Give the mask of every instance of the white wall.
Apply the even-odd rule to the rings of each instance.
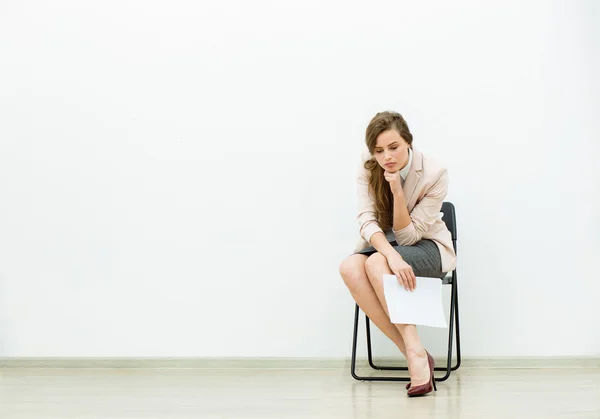
[[[458,209],[460,290],[463,349],[465,356],[600,355],[599,188],[598,112],[600,104],[598,2],[588,1],[429,2],[267,1],[102,1],[10,1],[0,5],[0,357],[140,356],[349,357],[354,305],[338,274],[339,262],[353,249],[356,238],[354,173],[368,120],[379,110],[393,109],[404,113],[415,136],[415,146],[447,163],[451,179],[449,198]],[[436,354],[444,353],[443,332],[424,331],[425,344]],[[379,336],[376,343],[380,354],[398,353]]]

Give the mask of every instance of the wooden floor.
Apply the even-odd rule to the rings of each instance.
[[[0,370],[0,419],[35,418],[203,418],[251,418],[255,419],[316,418],[375,418],[380,419],[425,418],[495,418],[502,419],[525,418],[600,419],[600,369],[551,370],[461,369],[447,381],[439,384],[437,394],[409,400],[402,383],[383,383],[359,382],[352,379],[347,371],[332,369],[327,370],[175,369],[9,369]]]

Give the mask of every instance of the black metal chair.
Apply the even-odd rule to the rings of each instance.
[[[459,322],[458,294],[457,283],[457,272],[456,268],[451,274],[442,279],[442,284],[451,286],[450,318],[449,323],[448,346],[448,358],[446,367],[436,367],[434,371],[446,371],[445,375],[439,378],[435,378],[436,381],[444,381],[450,376],[451,372],[456,370],[460,367],[461,361]],[[356,380],[367,381],[410,381],[410,377],[388,377],[358,376],[356,373],[356,364],[357,342],[359,315],[359,306],[356,304],[355,313],[351,367],[351,374]],[[442,206],[443,220],[451,234],[455,253],[457,248],[457,238],[455,208],[453,204],[449,202],[444,202]],[[408,367],[380,366],[376,365],[373,361],[371,344],[370,325],[370,319],[365,315],[368,362],[371,368],[375,370],[379,370],[408,371]],[[456,339],[456,343],[457,361],[455,366],[451,365],[452,361],[453,347],[453,337],[455,333]]]

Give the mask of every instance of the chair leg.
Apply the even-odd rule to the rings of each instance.
[[[366,334],[367,352],[368,362],[371,368],[376,370],[379,369],[373,362],[372,357],[371,332],[370,334],[370,320],[366,314],[365,315],[365,322]]]
[[[370,323],[369,318],[365,315],[366,322],[367,338],[367,344],[368,358],[369,364],[372,369],[386,371],[408,371],[408,367],[403,367],[383,366],[379,366],[374,363],[372,359],[371,341],[370,336]]]
[[[449,378],[452,370],[452,365],[451,367],[452,359],[454,330],[455,310],[456,295],[455,290],[455,284],[453,281],[451,293],[450,312],[450,319],[448,341],[448,350],[447,363],[446,368],[435,368],[436,371],[446,371],[446,374],[440,378],[436,378],[436,381],[444,381]]]
[[[460,366],[461,359],[460,354],[460,339],[458,319],[458,299],[456,273],[454,275],[451,292],[450,313],[449,317],[450,319],[448,339],[448,355],[446,367],[436,367],[434,371],[443,371],[447,374],[439,378],[436,378],[436,381],[444,381],[448,379],[452,371],[457,370]],[[394,370],[408,371],[408,367],[397,367],[376,365],[372,359],[372,353],[370,337],[370,329],[368,317],[365,314],[367,334],[367,345],[369,366],[374,369],[383,371]],[[457,348],[457,363],[454,367],[452,366],[453,342],[453,337],[456,336]],[[454,329],[456,323],[456,332]]]
[[[451,372],[457,370],[461,364],[461,357],[460,338],[457,275],[454,271],[451,294],[450,311],[450,318],[448,344],[448,355],[446,367],[438,367],[433,370],[438,371],[445,371],[446,373],[443,377],[434,379],[437,381],[444,381],[449,378]],[[355,314],[351,370],[351,374],[355,379],[365,381],[410,381],[410,377],[370,377],[358,376],[355,371],[356,367],[356,357],[359,314],[359,307],[356,303]],[[369,365],[375,370],[408,371],[408,367],[402,367],[382,366],[376,365],[373,361],[369,318],[365,314],[368,361]],[[454,335],[456,337],[457,357],[457,362],[455,366],[452,366],[453,339]]]
[[[457,279],[457,275],[455,271],[454,273],[453,290],[455,294],[455,311],[456,333],[456,341],[457,357],[457,361],[456,365],[452,369],[453,371],[457,370],[461,364],[461,350],[460,341],[459,318],[459,311],[458,294]]]
[[[352,355],[351,362],[351,375],[357,380],[361,380],[361,377],[357,376],[355,372],[356,361],[357,343],[358,326],[359,316],[359,307],[360,306],[356,305],[355,312],[354,326],[353,333]]]
[[[351,374],[356,380],[363,381],[410,381],[410,377],[376,377],[360,376],[356,374],[356,364],[357,342],[358,329],[359,313],[359,307],[360,306],[356,305],[355,312],[355,318],[353,336],[352,361],[351,359]],[[368,336],[367,343],[367,349],[370,353],[370,329],[368,325],[369,323],[368,317],[365,316],[367,324],[367,332]]]

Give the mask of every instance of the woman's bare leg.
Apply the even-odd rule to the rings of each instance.
[[[376,294],[370,282],[365,269],[365,264],[368,256],[357,254],[350,256],[343,261],[340,266],[340,273],[353,298],[362,310],[369,318],[387,337],[391,339],[405,356],[407,356],[405,345],[401,334],[397,327],[392,324],[388,316]]]
[[[395,326],[402,336],[404,340],[406,350],[405,354],[409,364],[409,368],[411,379],[411,385],[416,386],[424,384],[428,382],[430,378],[429,364],[425,350],[421,342],[415,325],[401,324],[395,324]],[[389,314],[385,299],[383,285],[383,274],[392,274],[385,257],[379,253],[375,253],[368,258],[365,266],[368,278],[386,314],[389,319]]]

